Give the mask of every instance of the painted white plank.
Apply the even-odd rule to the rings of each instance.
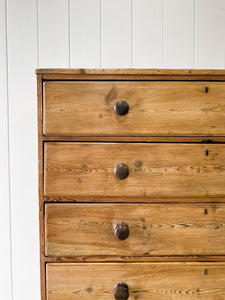
[[[138,68],[159,68],[163,66],[163,62],[162,58],[163,52],[163,0],[134,0],[133,3],[133,67]]]
[[[196,0],[196,55],[196,68],[225,68],[225,0]]]
[[[11,208],[12,236],[12,260],[13,288],[14,300],[40,300],[39,263],[38,196],[37,176],[38,172],[37,165],[37,123],[36,80],[34,72],[37,65],[37,0],[8,0],[8,56],[9,100],[9,132],[10,154]]]
[[[0,255],[2,259],[1,261],[0,282],[0,291],[2,299],[12,300],[11,271],[11,266],[10,233],[10,206],[9,183],[9,168],[8,145],[8,126],[7,81],[7,51],[6,28],[6,5],[5,0],[0,0],[0,70],[0,139],[1,143],[0,154],[0,217],[1,239]]]
[[[40,67],[57,68],[69,67],[69,0],[38,0],[38,8],[39,40],[39,63]]]
[[[72,0],[71,2],[70,21],[71,19],[70,28],[71,62],[71,67],[76,68],[100,68],[100,0]]]
[[[194,4],[194,0],[169,0],[165,1],[164,14],[164,64],[165,68],[194,68],[194,23],[195,18],[194,13],[195,6]]]
[[[102,0],[101,7],[101,41],[102,47],[101,51],[102,57],[102,68],[126,68],[131,67],[132,62],[131,47],[131,7],[131,0]]]

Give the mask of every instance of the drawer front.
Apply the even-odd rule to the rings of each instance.
[[[128,256],[195,255],[225,255],[225,204],[193,204],[188,203],[184,204],[77,204],[47,204],[45,216],[46,232],[45,243],[47,256],[83,256],[106,255]]]
[[[98,299],[98,300],[127,299],[129,293],[129,300],[175,300],[188,299],[220,300],[225,299],[225,263],[139,263],[91,264],[47,264],[47,300],[77,300]],[[123,297],[119,297],[123,291]]]
[[[188,144],[132,143],[60,143],[45,143],[44,180],[44,194],[47,196],[55,195],[60,196],[88,196],[92,197],[96,196],[115,197],[125,196],[136,197],[184,197],[225,196],[225,146],[222,144]]]
[[[224,102],[225,98],[225,82],[149,82],[141,81],[137,82],[89,81],[46,81],[44,84],[44,102],[43,127],[44,135],[81,136],[196,136],[224,136],[225,130],[225,106]],[[129,107],[128,113],[124,115],[118,115],[114,110],[114,105],[120,101],[125,101]],[[126,107],[117,105],[117,111],[120,113],[126,113]]]

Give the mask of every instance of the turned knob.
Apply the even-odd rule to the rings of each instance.
[[[118,222],[114,227],[114,236],[119,240],[126,240],[129,236],[130,233],[128,225],[124,222]]]
[[[123,116],[121,115],[125,115],[127,114],[129,110],[129,106],[127,102],[125,101],[118,101],[114,106],[114,110],[117,114]]]
[[[114,173],[115,177],[119,179],[119,180],[123,180],[127,178],[129,174],[129,169],[127,165],[125,164],[120,163],[120,164],[117,165],[114,169]]]
[[[127,284],[125,283],[119,283],[115,286],[114,291],[114,296],[116,300],[127,300],[129,297],[129,289]]]

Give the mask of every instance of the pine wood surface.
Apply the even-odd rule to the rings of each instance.
[[[221,69],[145,69],[136,69],[138,68],[126,69],[127,68],[119,69],[86,69],[80,68],[82,69],[54,68],[46,68],[44,69],[36,69],[36,74],[82,74],[89,75],[94,74],[105,75],[103,74],[114,75],[141,75],[157,75],[161,74],[166,75],[187,75],[191,76],[196,75],[215,75],[220,76],[225,75],[225,70]]]
[[[154,144],[136,143],[58,143],[50,142],[45,144],[44,179],[44,195],[48,196],[59,195],[72,196],[137,197],[190,197],[225,196],[225,172],[224,168],[225,154],[225,149],[223,144],[182,144],[158,143]],[[119,163],[127,164],[129,168],[129,176],[124,180],[118,180],[114,175],[114,169]]]
[[[224,98],[225,70],[107,69],[37,69],[38,95],[39,183],[40,237],[41,286],[42,300],[114,299],[113,291],[116,283],[123,281],[129,285],[130,299],[138,300],[157,299],[202,299],[219,300],[225,299],[224,254],[224,202],[225,196],[224,179]],[[113,227],[117,221],[126,221],[131,233],[126,241],[117,241],[113,234]],[[127,163],[130,172],[128,178],[120,181],[114,177],[114,168],[117,163]],[[118,117],[113,110],[113,105],[120,99],[128,102],[130,107],[128,115]]]
[[[155,256],[134,256],[102,255],[81,255],[79,256],[73,256],[69,257],[61,256],[45,256],[45,262],[47,263],[51,262],[51,263],[55,262],[60,263],[94,263],[99,262],[104,263],[121,262],[125,263],[140,262],[225,262],[224,255],[187,255]]]
[[[77,300],[90,299],[109,300],[114,299],[114,287],[118,282],[123,282],[128,285],[130,295],[129,300],[175,300],[188,299],[221,300],[225,298],[225,263],[140,263],[124,264],[120,263],[102,264],[50,264],[47,264],[47,300]]]
[[[167,256],[176,255],[225,255],[225,204],[193,204],[189,203],[183,204],[105,204],[46,204],[45,223],[46,230],[45,243],[45,255],[56,256],[66,256],[70,257],[77,256],[109,255],[128,256],[156,256],[163,255]],[[130,233],[129,237],[123,241],[116,239],[113,233],[113,229],[116,224],[121,221],[127,223]]]
[[[106,136],[71,136],[57,135],[55,136],[43,136],[43,140],[46,141],[67,141],[78,142],[76,141],[88,142],[86,141],[93,142],[99,141],[102,142],[150,142],[155,143],[160,142],[169,143],[207,143],[205,144],[214,143],[225,143],[225,136],[170,136],[130,136],[126,137],[120,136],[112,136],[114,137]]]
[[[42,201],[45,203],[140,203],[138,204],[145,203],[169,203],[167,202],[175,203],[173,202],[180,203],[199,203],[221,203],[225,202],[225,198],[223,197],[168,197],[160,197],[162,198],[156,197],[131,197],[133,196],[125,197],[101,197],[93,196],[89,197],[71,196],[43,196]]]
[[[225,83],[221,82],[139,82],[119,82],[105,81],[99,82],[88,81],[84,82],[78,81],[48,81],[44,83],[44,135],[49,136],[63,135],[68,136],[163,136],[223,136],[225,131],[224,121],[225,115],[225,108],[224,104],[225,92]],[[129,105],[129,111],[125,116],[120,116],[115,113],[113,108],[116,102],[121,100],[126,101]],[[207,87],[209,92],[204,92]]]
[[[209,80],[220,81],[225,81],[225,70],[204,69],[200,70],[194,69],[37,69],[36,72],[38,74],[42,74],[44,80],[164,80],[174,80],[178,81],[187,80],[201,80],[205,81]]]

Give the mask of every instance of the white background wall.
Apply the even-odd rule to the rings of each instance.
[[[40,300],[39,275],[39,252],[37,154],[37,126],[36,81],[34,70],[39,67],[90,68],[225,68],[225,0],[0,0],[0,155],[0,217],[1,239],[0,252],[1,261],[0,274],[0,298],[4,300]]]

